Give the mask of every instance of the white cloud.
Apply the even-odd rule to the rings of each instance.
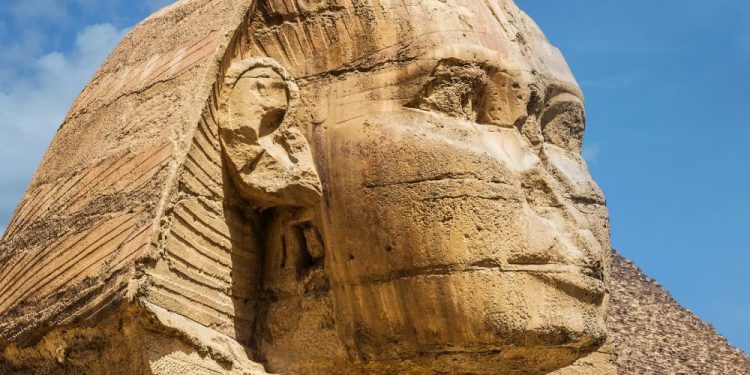
[[[0,179],[0,226],[4,224],[23,192],[51,139],[71,104],[98,67],[122,37],[127,30],[118,29],[110,24],[99,24],[86,27],[77,34],[74,50],[67,52],[52,52],[30,62],[31,74],[12,79],[3,79],[0,88],[0,169],[3,173]]]
[[[590,144],[584,144],[582,152],[582,155],[587,164],[591,164],[592,165],[596,163],[601,152],[600,145],[595,142]]]
[[[2,48],[0,48],[0,69],[4,70],[5,74],[0,75],[0,83],[3,83],[2,91],[7,91],[7,83],[2,81],[17,75],[19,70],[22,71],[27,68],[28,61],[33,60],[34,56],[38,56],[42,49],[45,37],[44,33],[39,29],[28,28],[11,36],[10,33],[0,40],[2,44]]]
[[[8,5],[8,9],[13,16],[18,21],[24,22],[43,21],[48,24],[51,23],[61,24],[69,21],[69,15],[65,6],[65,2],[57,0],[26,0],[22,1],[15,1]]]

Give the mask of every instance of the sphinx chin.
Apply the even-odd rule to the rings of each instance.
[[[572,331],[570,327],[552,324],[522,331],[504,331],[496,343],[479,345],[444,345],[423,347],[423,350],[409,354],[404,354],[396,344],[381,347],[382,351],[392,350],[392,356],[388,358],[371,358],[360,356],[353,361],[354,367],[369,373],[383,374],[408,372],[418,374],[451,373],[507,375],[546,374],[566,368],[588,354],[595,352],[606,340],[606,334],[597,323],[593,323],[588,331]],[[524,339],[525,343],[507,343],[509,336]]]

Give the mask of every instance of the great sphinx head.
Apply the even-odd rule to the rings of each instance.
[[[606,335],[603,319],[609,236],[604,198],[588,172],[581,155],[585,119],[582,94],[559,52],[548,44],[535,25],[509,1],[450,0],[370,3],[304,2],[294,8],[279,0],[261,3],[249,25],[247,51],[237,54],[226,72],[219,96],[219,128],[227,169],[242,201],[260,211],[265,224],[263,287],[272,296],[259,320],[258,350],[274,370],[319,368],[327,356],[343,351],[349,361],[374,371],[399,369],[406,362],[413,368],[495,373],[500,369],[541,373],[569,363],[602,345]],[[330,316],[328,327],[298,327],[305,314],[291,314],[284,300],[322,296],[329,304],[308,310],[309,315]],[[335,330],[334,335],[300,337],[317,330]]]
[[[521,375],[551,373],[598,349],[606,339],[604,316],[609,247],[608,219],[603,197],[580,157],[585,119],[582,95],[562,56],[511,0],[183,0],[151,17],[129,32],[78,99],[58,132],[0,244],[0,367],[48,373],[108,371],[113,365],[130,373],[191,373],[205,369],[236,373],[329,374],[459,373]]]

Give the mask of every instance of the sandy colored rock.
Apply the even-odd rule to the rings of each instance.
[[[128,34],[77,99],[51,145],[0,244],[0,370],[9,373],[66,373],[409,374],[462,373],[498,375],[656,373],[743,369],[745,357],[667,298],[648,299],[654,306],[637,302],[641,296],[659,296],[616,256],[612,275],[608,217],[603,195],[590,176],[580,154],[585,122],[582,94],[559,51],[549,44],[537,26],[510,1],[446,0],[358,2],[266,0],[182,0],[150,17]],[[667,328],[697,335],[690,351],[669,351],[684,335],[655,336],[661,321],[645,318],[651,308],[667,311]],[[721,355],[706,355],[699,342],[712,342]],[[650,345],[647,352],[634,352],[634,345]]]

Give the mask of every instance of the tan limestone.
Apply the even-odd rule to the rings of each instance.
[[[582,95],[562,56],[511,0],[334,1],[246,0],[182,0],[150,17],[127,35],[79,97],[58,132],[0,244],[0,371],[19,373],[187,373],[394,374],[470,373],[475,374],[613,374],[646,360],[627,351],[621,323],[629,316],[623,305],[640,293],[617,284],[631,275],[616,268],[617,281],[610,278],[609,224],[604,198],[580,157],[585,120]],[[607,319],[608,287],[621,295]],[[607,343],[607,325],[614,334]]]

